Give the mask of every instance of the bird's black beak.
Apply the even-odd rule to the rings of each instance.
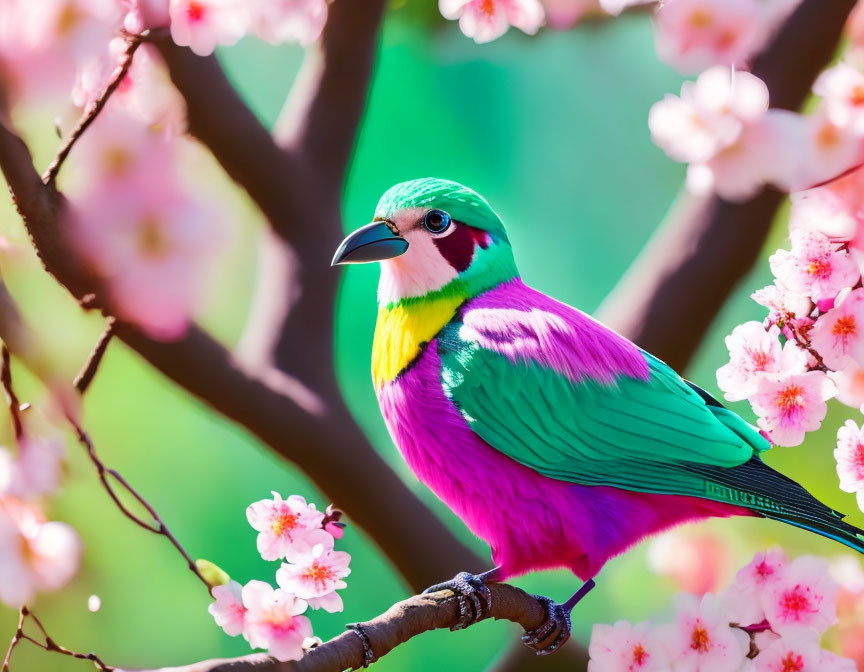
[[[375,221],[355,231],[345,238],[336,251],[330,266],[345,264],[364,263],[384,260],[400,256],[408,249],[409,243],[402,237],[393,231],[385,221]]]

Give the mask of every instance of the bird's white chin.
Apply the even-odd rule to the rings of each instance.
[[[384,306],[402,299],[422,296],[442,288],[458,276],[457,272],[440,253],[429,236],[417,231],[409,231],[405,236],[409,243],[409,248],[404,255],[380,262],[381,272],[378,290],[378,304]]]

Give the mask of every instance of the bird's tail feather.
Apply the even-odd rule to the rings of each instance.
[[[859,552],[864,554],[864,531],[844,521],[844,515],[820,502],[804,488],[793,480],[769,467],[757,456],[746,463],[732,469],[715,467],[707,465],[690,465],[690,469],[704,475],[706,483],[706,495],[710,498],[730,502],[748,509],[759,515],[805,529],[835,540]]]

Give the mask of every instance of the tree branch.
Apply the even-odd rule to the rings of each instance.
[[[371,0],[361,3],[350,0],[338,0],[331,5],[327,22],[319,43],[309,48],[302,67],[277,124],[276,135],[280,143],[313,173],[320,188],[329,188],[337,199],[341,194],[342,184],[349,165],[359,126],[363,115],[377,47],[379,27],[386,2],[382,0]]]
[[[174,83],[186,101],[190,132],[202,142],[238,184],[245,188],[268,219],[276,235],[267,235],[265,268],[260,278],[252,317],[237,359],[198,329],[191,330],[183,340],[168,345],[151,341],[126,325],[117,329],[122,338],[157,368],[228,417],[239,422],[288,459],[297,463],[357,524],[369,531],[415,590],[465,568],[484,565],[407,488],[371,446],[345,406],[333,367],[334,306],[339,275],[330,268],[330,257],[342,235],[340,211],[341,182],[364,105],[384,1],[336,0],[331,6],[320,49],[311,48],[283,119],[283,149],[261,124],[232,87],[215,58],[202,58],[167,41],[156,42]]]
[[[168,67],[172,81],[186,102],[188,130],[208,148],[233,180],[246,190],[276,230],[291,224],[308,227],[308,220],[295,222],[290,218],[300,204],[295,191],[299,170],[290,157],[277,146],[270,133],[241,99],[223,72],[215,56],[201,57],[167,39],[160,39],[153,42]]]
[[[456,600],[449,590],[434,593],[417,595],[395,604],[377,618],[359,625],[367,636],[376,661],[398,646],[427,631],[451,627],[457,623],[459,614]],[[300,661],[283,663],[258,655],[229,660],[212,660],[176,668],[164,668],[158,672],[335,672],[351,668],[356,669],[364,667],[364,650],[358,635],[349,630],[308,652]],[[491,619],[513,621],[527,631],[537,628],[545,619],[545,610],[533,596],[509,584],[497,583],[489,585],[492,596]],[[557,633],[552,631],[547,641],[551,641]],[[575,643],[566,644],[565,650]]]
[[[753,267],[784,195],[772,189],[767,189],[746,203],[731,203],[716,197],[698,198],[682,193],[666,220],[598,311],[599,319],[681,371],[685,369],[719,310],[739,281]],[[834,55],[846,19],[856,0],[804,0],[753,64],[752,72],[767,82],[773,108],[797,110],[808,96],[813,80]]]
[[[114,335],[116,321],[113,317],[109,317],[106,322],[106,326],[85,363],[82,369],[73,381],[73,385],[79,394],[84,395],[95,377],[102,360]]]
[[[117,335],[164,374],[226,416],[238,422],[286,458],[296,462],[336,504],[373,537],[413,588],[417,590],[468,567],[482,567],[483,562],[460,543],[444,525],[406,486],[367,442],[342,401],[332,366],[332,301],[317,309],[323,318],[309,325],[305,359],[313,361],[306,366],[316,373],[316,391],[271,368],[253,372],[240,366],[225,348],[194,326],[182,340],[168,343],[151,340],[131,325],[117,322]],[[42,185],[25,145],[7,124],[0,123],[0,167],[9,182],[33,243],[44,265],[79,301],[104,295],[96,278],[86,271],[72,252],[61,223],[65,201],[52,185]],[[244,113],[228,104],[207,109],[218,109],[225,114],[206,116],[224,119]],[[243,151],[256,162],[255,148],[240,141]],[[331,294],[335,294],[336,274],[328,274],[332,284]],[[198,63],[217,63],[189,55]],[[103,312],[111,313],[110,306],[102,305]]]

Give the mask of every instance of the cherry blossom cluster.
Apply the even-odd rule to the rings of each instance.
[[[82,169],[75,172],[79,179],[66,190],[70,197],[70,228],[80,255],[102,279],[114,316],[138,325],[152,337],[168,341],[184,335],[194,311],[204,295],[214,256],[224,236],[224,224],[218,210],[181,177],[182,167],[191,158],[193,149],[188,141],[176,135],[174,120],[140,117],[132,107],[135,83],[112,99],[79,142],[72,160]]]
[[[194,175],[192,145],[182,137],[186,115],[182,100],[171,84],[165,68],[152,46],[129,49],[144,31],[165,30],[174,42],[204,56],[218,45],[230,45],[249,33],[273,43],[292,41],[307,43],[319,37],[327,17],[327,0],[4,0],[0,0],[0,71],[15,111],[36,104],[54,109],[57,127],[66,136],[73,135],[77,119],[98,109],[97,105],[110,88],[110,98],[70,155],[78,170],[64,177],[64,190],[70,197],[70,229],[80,254],[103,283],[110,312],[125,321],[136,324],[154,338],[168,340],[182,337],[205,296],[216,250],[225,236],[217,205],[184,176]]]
[[[830,575],[828,561],[805,555],[790,562],[781,548],[756,555],[750,563],[739,571],[732,585],[722,594],[680,595],[677,604],[677,615],[674,623],[657,626],[645,622],[634,625],[625,621],[610,625],[595,624],[591,638],[589,672],[846,672],[856,672],[855,662],[822,648],[822,635],[837,622],[839,585]]]
[[[802,443],[806,433],[819,429],[827,411],[827,401],[834,396],[842,403],[860,410],[864,404],[864,290],[861,275],[864,264],[864,227],[864,168],[857,168],[823,185],[792,194],[790,221],[790,248],[777,250],[769,259],[775,282],[751,295],[754,300],[769,310],[764,322],[751,321],[740,325],[725,339],[731,360],[717,371],[717,383],[729,401],[748,400],[758,418],[758,425],[775,445],[792,446]],[[859,507],[864,506],[864,432],[851,418],[838,432],[835,454],[841,490],[857,494]]]
[[[305,44],[314,41],[320,35],[327,17],[327,0],[1,0],[0,5],[0,65],[19,93],[36,94],[39,99],[52,98],[59,92],[65,97],[73,86],[86,88],[100,76],[107,77],[116,65],[118,54],[110,49],[111,40],[123,31],[136,34],[149,29],[167,29],[176,44],[189,47],[198,55],[208,55],[219,45],[232,45],[245,35],[253,34],[271,43],[298,41]]]
[[[633,5],[655,5],[654,20],[656,50],[659,58],[683,73],[697,73],[716,64],[745,66],[801,0],[637,0],[439,0],[439,10],[446,19],[458,20],[461,31],[479,43],[489,42],[500,37],[512,26],[532,36],[545,24],[554,29],[570,28],[583,18],[602,13],[616,15]]]
[[[819,107],[808,115],[777,109],[769,109],[769,93],[764,83],[753,74],[722,65],[715,65],[702,72],[695,81],[683,83],[680,96],[670,95],[653,106],[649,115],[649,126],[654,140],[673,160],[688,163],[687,186],[695,194],[715,193],[730,201],[751,198],[767,184],[787,192],[800,191],[833,178],[864,161],[864,126],[856,97],[864,92],[864,73],[846,62],[841,62],[822,73],[813,86],[814,93],[821,97]]]
[[[350,554],[334,550],[334,542],[343,536],[343,525],[338,521],[342,513],[329,506],[324,513],[297,494],[284,499],[274,491],[272,498],[253,503],[247,509],[247,518],[251,526],[258,531],[257,548],[263,559],[282,562],[275,575],[277,588],[266,582],[251,580],[244,586],[230,579],[212,589],[215,601],[208,607],[217,624],[230,636],[242,635],[253,648],[265,649],[279,661],[299,660],[307,648],[316,644],[309,618],[303,614],[310,608],[333,612],[343,611],[343,601],[337,591],[348,587],[344,580],[350,573]]]

